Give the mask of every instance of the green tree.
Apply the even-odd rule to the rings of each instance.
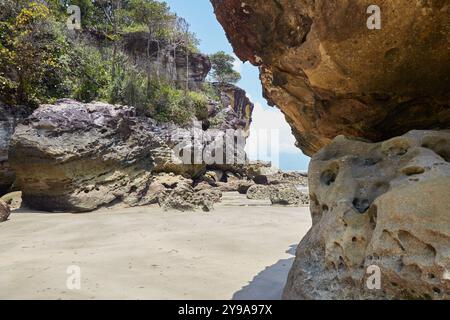
[[[237,83],[241,78],[241,74],[233,69],[233,64],[235,61],[234,57],[222,51],[217,52],[217,53],[210,55],[210,58],[212,66],[212,76],[214,80],[220,83]]]
[[[26,103],[36,104],[69,94],[69,89],[65,80],[68,70],[68,57],[67,53],[69,48],[66,39],[47,6],[38,2],[30,2],[14,13],[0,24],[2,34],[7,36],[0,38],[0,77],[8,79],[1,84],[8,87],[0,94],[7,102],[15,104]]]

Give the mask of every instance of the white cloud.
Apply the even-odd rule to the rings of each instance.
[[[235,60],[233,64],[233,69],[238,72],[241,73],[242,73],[243,69],[243,63],[233,52],[232,56],[236,59]]]
[[[272,160],[272,162],[278,162],[274,158],[282,156],[282,154],[301,154],[300,150],[295,145],[295,139],[287,122],[285,117],[279,109],[275,108],[271,108],[267,106],[263,106],[260,102],[256,102],[253,114],[253,123],[252,121],[250,136],[247,142],[247,152],[251,160]],[[275,152],[277,155],[271,154]],[[270,141],[274,139],[277,141]]]

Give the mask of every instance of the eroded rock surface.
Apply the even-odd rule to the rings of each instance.
[[[220,181],[229,182],[227,177],[235,174],[212,169],[208,171],[208,161],[247,162],[247,157],[244,149],[252,108],[248,109],[249,114],[235,113],[226,113],[230,116],[223,121],[224,129],[206,130],[193,119],[193,125],[185,128],[169,123],[159,123],[147,117],[139,115],[133,107],[117,106],[101,103],[92,103],[86,104],[66,99],[58,101],[55,105],[42,105],[18,127],[11,140],[9,158],[12,168],[16,173],[16,188],[23,192],[24,204],[32,208],[47,211],[80,212],[91,211],[103,206],[121,203],[131,206],[161,203],[161,195],[177,197],[188,203],[193,201],[184,199],[190,193],[172,192],[181,181],[193,188],[203,181],[216,188]],[[206,198],[214,200],[207,203],[191,206],[211,210],[213,202],[220,200],[219,191],[213,194],[196,190],[195,197],[204,193]],[[241,108],[242,104],[234,100],[225,109]],[[222,158],[207,158],[210,154],[222,155]],[[235,140],[241,140],[243,144],[235,144]],[[233,129],[230,134],[225,129]],[[226,147],[227,142],[233,148]],[[236,184],[239,179],[236,175]]]
[[[152,181],[152,169],[172,164],[174,158],[171,150],[161,138],[154,123],[146,118],[137,117],[132,107],[115,106],[99,103],[84,104],[69,100],[61,100],[55,105],[43,105],[32,114],[23,124],[18,126],[11,141],[10,156],[10,163],[16,174],[17,188],[22,191],[25,204],[32,208],[47,211],[84,212],[93,210],[101,206],[118,202],[123,202],[129,205],[144,205],[153,198],[149,187]]]
[[[180,183],[172,190],[166,193],[167,195],[160,197],[160,205],[164,210],[193,211],[201,210],[207,212],[212,211],[214,207],[214,204],[220,201],[222,197],[222,193],[216,189],[205,189],[197,191],[190,185],[186,183]]]
[[[413,131],[408,134],[379,143],[370,143],[338,137],[328,146],[315,155],[310,166],[309,176],[313,227],[300,244],[294,265],[290,273],[284,296],[288,299],[362,299],[370,298],[419,299],[450,299],[450,196],[450,131]],[[381,290],[369,290],[366,285],[368,267],[373,265],[381,268],[382,282]]]
[[[298,190],[295,186],[289,185],[285,185],[287,186],[282,186],[272,187],[273,192],[270,195],[270,199],[273,205],[290,206],[296,206],[309,205],[309,196],[305,193]]]
[[[367,25],[367,8],[373,3],[363,0],[348,1],[336,0],[295,0],[271,1],[249,0],[244,2],[239,0],[211,0],[218,19],[223,26],[238,57],[260,67],[261,79],[267,100],[282,110],[291,126],[301,149],[308,155],[312,155],[340,135],[366,138],[372,141],[381,141],[404,134],[412,129],[450,128],[449,92],[450,72],[450,5],[447,1],[401,1],[379,0],[376,4],[381,8],[382,30],[368,30]]]
[[[7,221],[10,215],[10,209],[9,207],[4,201],[0,200],[0,223],[3,222]]]
[[[273,205],[288,206],[302,206],[309,205],[309,196],[304,192],[299,189],[299,184],[286,183],[282,184],[268,185],[256,184],[251,186],[247,191],[247,198],[251,200],[270,200]]]

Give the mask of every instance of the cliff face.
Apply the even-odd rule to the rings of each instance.
[[[448,128],[450,124],[449,90],[450,76],[450,5],[444,1],[395,1],[381,0],[376,3],[381,8],[382,30],[369,30],[365,24],[369,16],[366,12],[371,2],[364,0],[349,1],[335,0],[261,1],[211,0],[219,21],[223,26],[238,57],[259,66],[265,95],[271,104],[277,105],[283,112],[292,127],[300,148],[308,155],[312,155],[340,134],[379,141],[403,134],[413,129]]]
[[[254,106],[247,96],[244,90],[232,84],[224,84],[214,83],[213,85],[215,89],[220,97],[220,105],[215,104],[211,111],[211,115],[219,120],[218,127],[222,130],[226,130],[230,129],[237,130],[242,130],[246,137],[248,137],[250,133],[250,126],[252,122],[252,117]]]
[[[211,63],[207,55],[188,51],[183,47],[167,43],[159,43],[161,44],[152,43],[148,47],[148,35],[144,32],[129,33],[125,35],[122,44],[123,49],[130,57],[133,63],[138,65],[143,70],[150,71],[154,76],[167,81],[172,81],[177,87],[185,89],[187,84],[190,90],[195,90],[201,87],[211,69]]]

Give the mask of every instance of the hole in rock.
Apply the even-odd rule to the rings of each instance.
[[[402,169],[402,173],[408,176],[418,175],[421,174],[425,173],[425,168],[418,166],[411,166]]]
[[[310,199],[311,201],[315,206],[319,206],[319,202],[316,195],[313,193],[310,194]]]
[[[209,120],[203,120],[202,123],[202,130],[205,131],[209,130],[211,125],[210,124]]]
[[[329,169],[322,173],[321,178],[321,182],[326,185],[329,186],[335,182],[337,177],[337,172],[333,170]]]
[[[268,185],[269,183],[267,176],[263,175],[259,175],[254,178],[254,182],[259,185]]]
[[[362,214],[366,212],[369,208],[370,207],[370,203],[368,199],[363,199],[355,198],[352,203],[354,204],[352,205],[356,208],[358,212]]]

